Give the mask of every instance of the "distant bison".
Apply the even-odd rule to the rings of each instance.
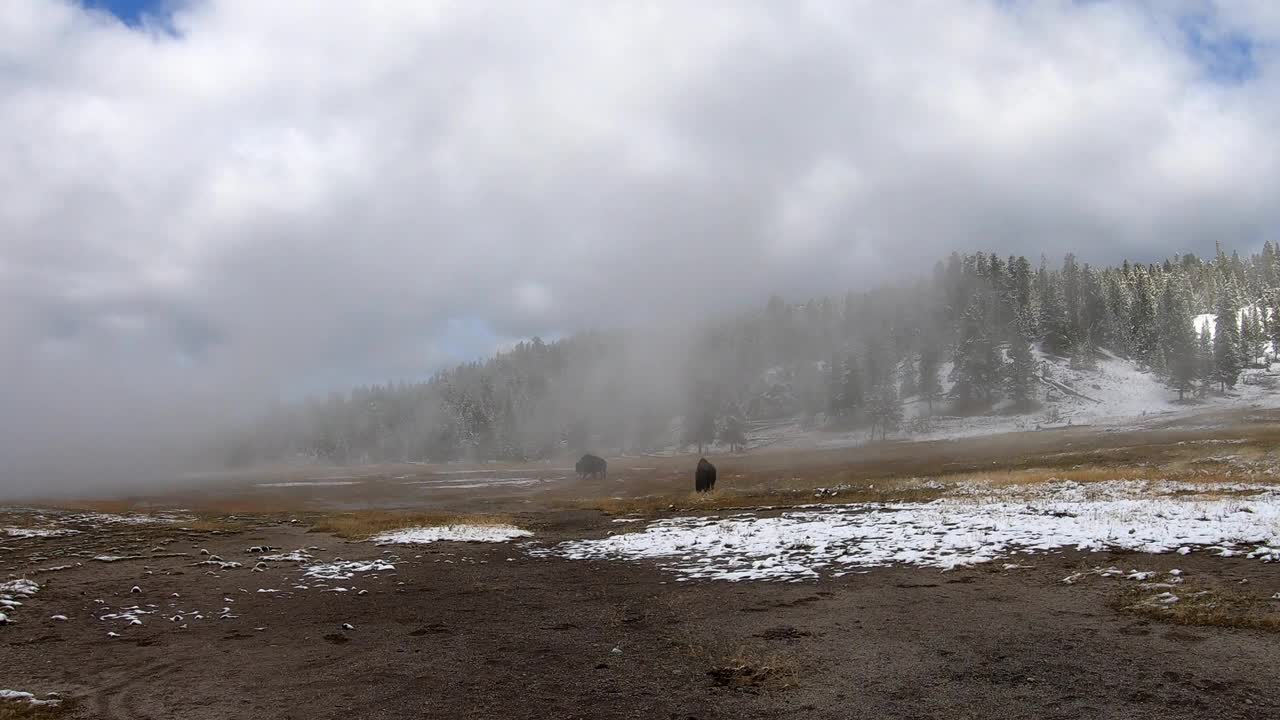
[[[607,464],[604,459],[590,454],[586,454],[575,464],[575,470],[581,478],[595,477],[601,480],[605,480],[607,469]]]
[[[700,493],[713,491],[716,480],[717,471],[714,465],[703,458],[699,462],[695,474],[695,490]]]

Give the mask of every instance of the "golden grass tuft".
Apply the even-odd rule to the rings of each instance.
[[[1113,599],[1111,607],[1124,612],[1180,625],[1248,629],[1280,633],[1280,613],[1272,609],[1272,604],[1268,599],[1231,590],[1211,589],[1196,589],[1192,587],[1181,586],[1175,589],[1136,589],[1128,591]],[[1155,598],[1166,590],[1178,596],[1178,602],[1167,604],[1156,603]]]
[[[24,701],[0,700],[0,720],[51,720],[65,716],[74,709],[75,703],[73,699],[63,699],[58,705],[33,705]]]
[[[442,512],[403,512],[370,510],[319,516],[312,519],[309,532],[328,533],[346,539],[365,539],[385,532],[414,527],[435,527],[460,524],[490,526],[515,524],[511,516],[499,515],[484,515]]]
[[[706,673],[715,685],[735,690],[754,693],[789,690],[799,686],[799,674],[793,657],[765,652],[755,648],[740,646],[728,651],[690,645],[688,651],[696,660],[709,666]]]

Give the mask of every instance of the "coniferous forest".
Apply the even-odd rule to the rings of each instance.
[[[1187,402],[1234,388],[1244,368],[1267,363],[1280,336],[1280,266],[1276,246],[1269,242],[1248,258],[1219,251],[1210,259],[1184,253],[1159,262],[1093,267],[1068,253],[1058,264],[1016,256],[954,253],[911,282],[791,303],[775,295],[756,310],[681,331],[592,331],[550,343],[534,338],[485,360],[438,372],[425,381],[364,387],[276,407],[217,451],[229,466],[300,459],[336,463],[473,460],[535,460],[589,449],[613,453],[647,452],[675,445],[741,447],[752,424],[792,417],[810,426],[865,429],[875,438],[908,431],[902,405],[908,399],[937,413],[1031,412],[1038,406],[1037,351],[1085,368],[1105,354],[1126,358],[1162,380],[1171,396]]]

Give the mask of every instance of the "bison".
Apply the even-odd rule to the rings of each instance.
[[[715,466],[709,462],[704,458],[699,460],[695,474],[695,490],[700,493],[713,491],[715,485],[717,472]]]
[[[604,459],[590,454],[586,454],[575,464],[575,469],[580,478],[596,477],[601,480],[606,479],[607,464]]]

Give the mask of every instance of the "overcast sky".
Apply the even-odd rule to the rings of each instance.
[[[951,1],[657,2],[464,0],[345,3],[304,0],[93,0],[93,10],[71,0],[6,0],[0,4],[0,451],[27,469],[91,436],[101,445],[131,446],[115,439],[281,393],[425,376],[440,365],[479,356],[514,338],[763,303],[771,291],[798,299],[926,268],[951,249],[1078,255],[1095,263],[1211,249],[1215,241],[1249,252],[1280,230],[1280,2]]]

